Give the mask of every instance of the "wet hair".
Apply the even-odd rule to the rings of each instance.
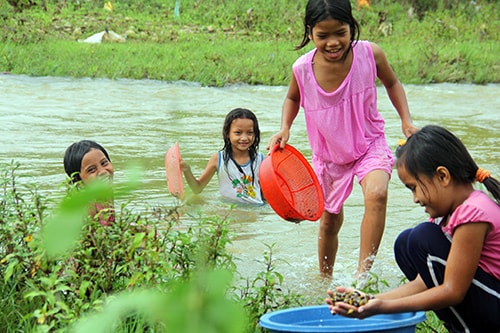
[[[81,164],[84,156],[92,149],[96,149],[102,151],[106,158],[111,161],[109,156],[107,152],[104,147],[97,143],[93,141],[89,140],[82,140],[72,144],[66,149],[64,157],[64,168],[66,173],[70,178],[70,183],[75,183],[81,180],[80,176],[81,168]]]
[[[257,118],[253,112],[248,109],[244,108],[235,108],[226,115],[222,131],[223,138],[224,142],[224,146],[222,150],[224,153],[224,164],[227,170],[228,161],[232,160],[239,170],[240,172],[244,173],[239,164],[234,161],[231,142],[229,136],[232,122],[236,119],[249,119],[253,121],[254,141],[250,147],[248,148],[249,152],[251,169],[252,169],[252,184],[255,178],[254,162],[258,156],[258,151],[260,140],[260,131]]]
[[[439,166],[446,167],[454,181],[460,184],[467,184],[475,182],[477,170],[479,168],[460,139],[448,130],[440,126],[434,125],[427,125],[407,139],[407,142],[396,150],[396,155],[397,159],[396,164],[399,167],[404,167],[408,173],[414,177],[420,184],[422,183],[419,177],[424,176],[431,179]],[[498,203],[500,203],[500,183],[494,177],[489,177],[482,181],[487,190],[491,193]]]
[[[352,9],[350,0],[309,0],[306,6],[306,9],[304,21],[304,32],[302,42],[294,48],[298,50],[306,46],[310,41],[309,36],[312,32],[312,30],[319,22],[331,19],[337,20],[349,25],[351,34],[350,38],[351,42],[350,48],[359,40],[360,30],[359,24],[352,15]]]

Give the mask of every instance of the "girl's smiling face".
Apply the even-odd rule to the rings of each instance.
[[[318,53],[322,55],[325,60],[329,62],[342,61],[346,58],[347,54],[350,50],[351,40],[351,31],[349,24],[343,23],[340,21],[333,19],[329,19],[319,22],[310,30],[309,39],[315,44]]]
[[[89,152],[85,154],[82,160],[81,164],[80,177],[84,184],[98,177],[102,177],[106,179],[111,182],[113,180],[114,170],[111,162],[107,159],[105,155],[101,150],[92,148]]]
[[[229,132],[229,138],[233,150],[246,151],[251,147],[255,139],[254,124],[253,120],[246,118],[237,118],[232,121]]]
[[[446,191],[446,186],[443,186],[443,181],[447,182],[446,175],[444,180],[438,169],[431,179],[422,174],[422,178],[417,179],[409,173],[404,166],[398,166],[397,171],[398,171],[398,175],[403,184],[412,192],[413,196],[414,202],[425,208],[425,212],[429,214],[433,218],[447,216],[452,209],[452,203],[449,198],[453,196]]]

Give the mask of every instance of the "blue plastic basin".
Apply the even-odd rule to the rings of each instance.
[[[411,312],[392,314],[385,314],[377,315],[363,319],[348,318],[337,315],[331,315],[328,305],[312,306],[293,308],[267,313],[260,318],[260,326],[273,333],[326,333],[372,332],[409,333],[414,333],[417,324],[425,320],[425,312]]]

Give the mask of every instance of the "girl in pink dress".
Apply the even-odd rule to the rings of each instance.
[[[467,332],[496,333],[500,331],[500,183],[485,170],[478,167],[461,141],[447,130],[439,126],[429,125],[412,135],[397,152],[397,167],[399,178],[413,194],[414,202],[424,207],[430,218],[428,222],[424,222],[411,229],[403,231],[396,240],[394,248],[396,261],[409,282],[393,290],[377,295],[365,305],[357,308],[345,303],[335,303],[328,297],[331,312],[350,317],[363,318],[376,314],[427,310],[433,310],[442,321],[450,332]],[[474,188],[474,181],[482,183],[496,201],[482,191]],[[338,287],[337,292],[351,291],[350,287]],[[328,291],[330,297],[334,296],[332,291]]]
[[[320,221],[318,240],[318,256],[320,272],[325,276],[332,276],[338,245],[338,234],[344,221],[343,204],[352,191],[355,175],[361,185],[364,197],[365,210],[361,225],[359,258],[356,277],[370,269],[379,246],[385,225],[388,186],[393,166],[393,157],[385,138],[384,121],[377,109],[377,94],[376,83],[377,77],[385,87],[389,97],[401,119],[403,132],[406,138],[417,130],[412,123],[404,90],[389,64],[381,48],[375,44],[367,41],[359,41],[359,25],[352,15],[350,0],[309,0],[306,8],[303,39],[296,49],[300,49],[312,41],[316,47],[302,56],[294,63],[290,85],[282,110],[281,130],[270,139],[268,149],[278,142],[283,148],[290,137],[290,130],[301,106],[304,111],[309,141],[312,149],[312,162],[322,187],[325,199],[325,210]]]

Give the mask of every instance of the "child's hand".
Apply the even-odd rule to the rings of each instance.
[[[181,158],[180,165],[181,169],[183,172],[186,171],[190,170],[190,168],[189,164],[182,159]]]
[[[415,133],[420,129],[416,127],[411,123],[408,124],[403,124],[402,128],[404,136],[407,138],[414,134]]]
[[[289,139],[289,131],[287,130],[280,130],[278,133],[272,136],[266,149],[269,150],[276,144],[280,144],[280,148],[284,148]]]

